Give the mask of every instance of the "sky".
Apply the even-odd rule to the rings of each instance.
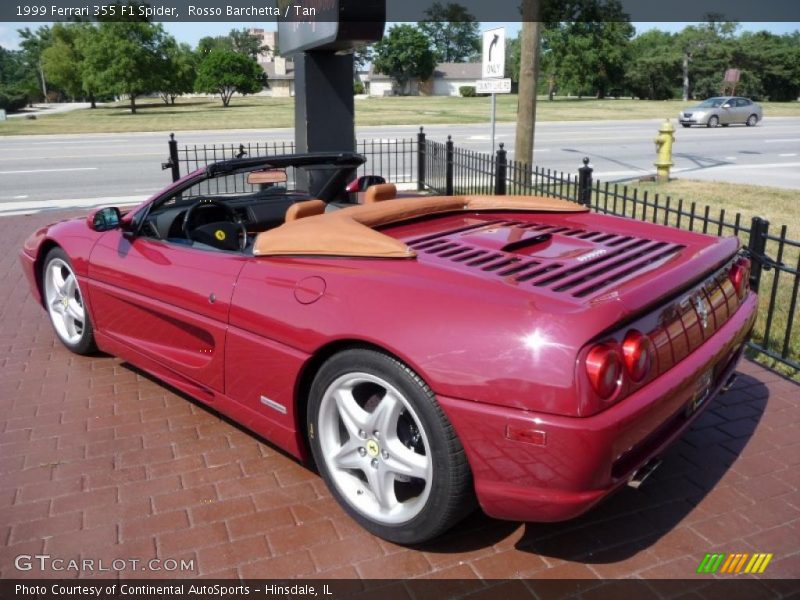
[[[226,22],[208,23],[184,22],[180,23],[164,23],[164,28],[180,42],[185,42],[195,46],[201,37],[209,36],[224,35],[234,28],[243,28],[258,27],[270,30],[276,28],[276,22]],[[777,34],[790,33],[800,28],[800,23],[794,22],[752,22],[740,24],[740,31],[759,31],[765,29]],[[17,49],[19,41],[17,30],[26,26],[35,28],[40,24],[5,22],[0,22],[0,45],[8,49]],[[678,32],[691,23],[680,22],[666,23],[641,22],[633,23],[638,34],[651,29],[658,29],[671,32]],[[515,37],[521,26],[520,23],[487,23],[481,23],[482,30],[498,27],[506,27],[508,37]]]

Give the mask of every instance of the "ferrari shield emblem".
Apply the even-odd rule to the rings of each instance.
[[[225,232],[221,230],[217,230],[215,233],[215,236],[217,240],[221,241],[225,240],[226,236]]]

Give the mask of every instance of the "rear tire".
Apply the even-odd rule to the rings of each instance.
[[[321,367],[310,389],[307,425],[310,446],[319,471],[335,499],[356,522],[375,535],[399,544],[417,544],[433,539],[447,530],[474,509],[475,503],[471,472],[462,446],[452,426],[438,404],[432,391],[418,375],[393,357],[371,349],[351,349],[333,356]]]
[[[97,351],[93,334],[93,325],[73,268],[67,254],[61,248],[55,247],[47,254],[42,271],[41,286],[44,302],[57,337],[71,351],[80,355],[89,355]]]
[[[707,122],[707,127],[710,128],[716,128],[719,124],[719,118],[716,116],[710,116]]]
[[[751,114],[748,118],[746,122],[746,126],[751,127],[755,126],[758,122],[758,118],[756,114]]]
[[[682,123],[681,125],[685,128],[689,128],[691,125],[687,123]]]

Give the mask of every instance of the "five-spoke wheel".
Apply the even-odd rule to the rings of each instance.
[[[47,255],[42,273],[42,288],[46,307],[57,335],[70,350],[80,354],[85,354],[94,351],[93,330],[77,278],[64,251],[56,247]]]
[[[355,349],[335,355],[320,370],[312,386],[309,409],[309,437],[317,465],[336,498],[352,516],[371,532],[390,540],[403,543],[418,543],[432,538],[451,526],[473,508],[472,483],[464,452],[452,428],[427,385],[410,369],[390,356],[373,350]]]

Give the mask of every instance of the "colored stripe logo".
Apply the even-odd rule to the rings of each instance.
[[[767,566],[773,557],[773,553],[733,553],[729,554],[723,553],[707,553],[699,565],[696,572],[704,574],[737,574],[741,573],[752,574],[759,574],[764,572]]]

